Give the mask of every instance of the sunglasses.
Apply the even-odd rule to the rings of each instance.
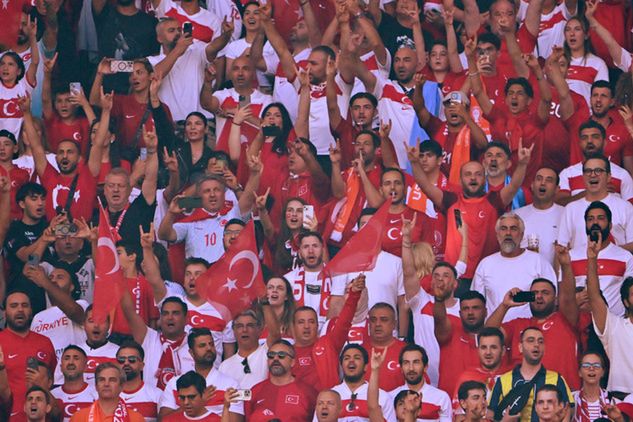
[[[294,358],[294,355],[291,354],[287,352],[281,351],[278,352],[270,351],[268,352],[267,353],[267,358],[269,359],[273,359],[276,357],[278,357],[280,359],[284,359],[287,357]]]
[[[121,356],[117,357],[117,362],[121,364],[123,364],[127,361],[126,360],[133,364],[139,361],[140,361],[140,357],[136,356]]]

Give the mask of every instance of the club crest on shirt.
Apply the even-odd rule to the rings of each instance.
[[[289,395],[291,394],[285,396],[284,404],[293,404],[298,405],[299,403],[299,396],[297,395]]]

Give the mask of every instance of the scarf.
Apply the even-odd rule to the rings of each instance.
[[[303,266],[297,270],[297,277],[294,281],[294,286],[299,286],[294,288],[295,294],[295,305],[297,308],[305,305],[305,290],[306,286],[305,277],[305,270]],[[327,316],[328,305],[330,294],[330,288],[328,288],[325,277],[321,279],[320,294],[320,302],[318,312],[317,310],[319,316]]]
[[[335,222],[334,229],[329,238],[339,243],[342,240],[343,232],[349,221],[352,212],[356,203],[360,189],[360,178],[354,169],[352,168],[346,170],[347,174],[346,187],[346,194],[343,205],[338,214]]]
[[[438,214],[433,203],[428,200],[428,198],[420,188],[416,182],[415,184],[407,188],[406,205],[415,210],[425,214],[431,218],[435,219],[438,218]],[[438,178],[437,182],[435,185],[444,191],[448,185],[448,180],[444,174],[440,172]]]
[[[112,422],[130,422],[131,420],[125,402],[121,399],[119,399],[117,406],[112,417]],[[88,422],[101,422],[106,420],[105,416],[99,404],[99,400],[95,400],[91,406],[88,417]]]
[[[581,389],[579,393],[578,403],[576,403],[574,421],[579,422],[590,422],[595,419],[590,416],[589,403],[585,395],[583,390]],[[601,407],[606,403],[608,403],[608,399],[606,391],[600,388],[599,405]],[[600,413],[600,408],[598,408],[598,416]]]
[[[470,161],[470,138],[471,132],[469,127],[465,123],[457,135],[453,148],[450,167],[449,177],[448,179],[451,184],[456,185],[460,185],[461,182],[460,173],[461,166]]]
[[[187,223],[201,221],[208,219],[215,218],[226,215],[232,209],[233,205],[233,201],[225,201],[224,207],[219,211],[214,213],[207,211],[203,208],[197,208],[193,210],[190,214],[178,220],[177,222],[182,223]]]
[[[159,389],[164,390],[168,382],[176,373],[180,368],[180,362],[178,362],[178,368],[176,368],[174,357],[178,350],[185,342],[186,337],[184,332],[181,337],[174,341],[167,339],[161,334],[160,339],[162,346],[162,354],[159,361],[158,370],[156,376],[158,378],[157,385]]]

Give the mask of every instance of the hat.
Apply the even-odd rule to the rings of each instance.
[[[8,130],[4,129],[0,130],[0,138],[3,137],[9,138],[14,144],[17,144],[17,142],[16,138],[14,134]]]
[[[470,102],[468,98],[463,92],[459,91],[452,91],[446,95],[443,99],[443,103],[451,102],[460,103],[464,104],[466,106],[470,106]]]

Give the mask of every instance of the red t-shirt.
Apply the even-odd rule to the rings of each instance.
[[[4,355],[4,360],[8,377],[9,386],[12,394],[12,413],[23,410],[25,400],[26,388],[26,381],[25,377],[27,358],[34,357],[47,365],[52,372],[55,369],[57,362],[54,348],[50,340],[45,336],[30,331],[24,336],[20,336],[8,328],[0,332],[0,346]]]
[[[412,208],[406,207],[403,212],[396,214],[388,213],[383,232],[382,250],[400,257],[402,252],[402,217],[410,221],[417,213],[416,224],[411,234],[411,241],[416,242],[423,241],[433,245],[433,230],[430,229],[431,223],[429,217],[424,214],[414,210]]]
[[[249,421],[252,414],[263,411],[267,409],[276,415],[283,415],[283,422],[303,422],[311,420],[314,410],[318,393],[311,385],[298,375],[292,383],[282,386],[277,386],[273,384],[268,380],[263,381],[253,387],[251,401],[244,401],[245,419]]]
[[[523,112],[517,115],[512,115],[506,107],[501,107],[495,104],[490,112],[484,116],[490,122],[492,138],[497,141],[507,143],[512,152],[512,169],[515,169],[518,164],[518,141],[512,140],[522,138],[522,146],[526,148],[535,145],[528,164],[524,184],[529,186],[541,165],[543,149],[543,142],[545,125],[537,115],[528,111]]]
[[[509,76],[499,71],[499,68],[496,75],[490,76],[482,75],[482,82],[489,98],[493,103],[501,106],[505,105],[505,86]]]
[[[427,133],[442,146],[443,152],[442,162],[440,170],[444,175],[449,175],[450,173],[453,151],[457,138],[459,132],[449,132],[447,123],[432,115],[426,127]],[[470,160],[477,160],[478,152],[473,140],[471,140],[470,149]]]
[[[485,384],[489,392],[491,392],[494,386],[497,376],[498,376],[510,370],[512,366],[502,363],[500,367],[495,371],[488,371],[480,366],[472,367],[466,370],[460,375],[458,377],[455,383],[455,386],[452,397],[453,409],[459,409],[458,389],[461,384],[467,381],[477,381]]]
[[[73,200],[70,208],[73,219],[82,217],[87,221],[91,220],[96,199],[97,178],[92,175],[88,166],[81,162],[77,166],[78,177]],[[47,217],[50,221],[56,214],[56,207],[59,206],[65,208],[68,195],[74,176],[64,175],[60,173],[48,162],[43,177],[40,178],[47,191],[46,212]]]
[[[133,95],[127,95],[115,94],[111,113],[112,117],[116,120],[118,129],[117,140],[123,146],[129,146],[134,145],[134,141],[138,130],[148,107],[148,104],[141,103],[137,102]],[[150,108],[150,113],[146,121],[149,130],[154,130],[154,121]],[[141,132],[138,138],[137,147],[144,147],[144,143]],[[166,104],[162,104],[169,120],[172,120],[170,111]]]
[[[595,19],[608,29],[618,45],[623,46],[627,51],[631,51],[631,8],[626,6],[626,2],[622,0],[604,0],[599,3],[594,15]],[[589,34],[594,53],[605,61],[609,67],[613,67],[613,61],[609,52],[608,48],[600,36],[591,28]]]
[[[86,157],[90,140],[90,123],[86,117],[77,117],[71,125],[64,123],[57,113],[53,113],[53,116],[44,120],[49,148],[51,152],[55,153],[60,142],[64,140],[72,140],[80,145],[81,152],[82,156]]]
[[[447,392],[452,392],[456,388],[455,384],[460,374],[470,367],[479,365],[479,359],[476,338],[476,336],[465,331],[461,322],[451,324],[452,331],[450,339],[446,342],[440,345],[440,356],[439,379],[438,387]]]
[[[465,71],[457,73],[451,72],[447,73],[443,81],[441,82],[437,81],[437,78],[427,63],[420,73],[424,76],[426,80],[436,82],[440,85],[442,96],[446,95],[453,91],[457,91],[461,89],[466,80],[467,76]]]
[[[144,322],[148,325],[150,320],[159,318],[159,312],[154,302],[154,298],[152,289],[145,277],[139,273],[139,276],[134,278],[126,278],[125,280],[137,313],[143,318]],[[118,305],[112,318],[111,331],[124,334],[131,334],[129,326],[120,305]]]
[[[384,361],[380,368],[380,383],[379,387],[385,391],[391,391],[401,386],[405,383],[404,377],[399,362],[400,351],[406,346],[406,343],[398,339],[394,339],[394,341],[387,349],[387,353]],[[371,341],[368,337],[362,345],[365,350],[371,355],[372,347],[377,352],[382,353],[385,348],[375,347],[371,346]],[[365,377],[368,381],[371,374],[371,368],[367,365]]]
[[[271,143],[264,143],[262,146],[260,159],[263,165],[263,172],[260,178],[260,183],[258,191],[258,194],[263,195],[268,188],[272,188],[276,180],[282,179],[288,177],[288,155],[286,154],[280,155],[272,150],[273,144]],[[295,136],[291,137],[289,136],[288,142],[294,142]]]
[[[0,176],[6,177],[8,176],[11,182],[10,201],[11,211],[10,216],[12,220],[21,219],[22,217],[22,210],[15,201],[16,194],[20,187],[30,180],[29,172],[16,166],[13,166],[8,173],[4,167],[0,166]]]
[[[31,2],[24,0],[13,0],[4,2],[0,8],[0,22],[2,22],[2,31],[0,31],[0,44],[4,46],[7,49],[13,49],[17,44],[17,39],[20,27],[21,15],[23,9],[30,9]]]
[[[535,318],[518,318],[504,323],[503,327],[506,334],[506,343],[511,349],[511,359],[513,364],[519,364],[522,360],[522,356],[519,350],[520,334],[525,328],[532,326],[538,327],[542,330],[546,347],[542,362],[545,367],[553,368],[564,377],[572,390],[580,389],[580,381],[578,373],[577,352],[578,337],[576,331],[560,312],[555,312],[542,322]]]
[[[101,165],[99,175],[97,179],[97,185],[101,185],[105,183],[105,179],[108,174],[113,168],[111,162],[102,162]],[[120,160],[120,167],[126,169],[129,173],[132,170],[130,162],[126,160]]]
[[[508,51],[505,39],[501,39],[501,46],[496,63],[497,72],[508,76],[509,77],[516,77],[517,75],[512,60]],[[525,54],[528,54],[533,52],[536,46],[537,39],[528,31],[526,25],[522,25],[516,32],[516,36],[521,52]]]
[[[612,109],[609,113],[612,122],[605,128],[606,132],[606,137],[604,145],[604,155],[613,163],[622,167],[623,158],[633,156],[633,140],[625,126],[622,117],[618,114],[616,110]],[[574,133],[570,134],[573,140],[571,150],[570,163],[575,164],[583,160],[582,152],[579,147],[579,135],[577,129]],[[578,126],[585,122],[581,121]]]

